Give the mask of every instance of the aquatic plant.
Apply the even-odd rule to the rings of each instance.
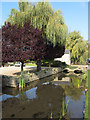
[[[90,105],[89,98],[90,100],[89,94],[88,94],[90,90],[88,88],[90,87],[88,87],[90,84],[89,77],[90,79],[90,70],[87,71],[89,72],[86,72],[83,76],[83,77],[86,81],[86,89],[87,89],[85,101],[85,109],[84,120],[88,118],[89,119],[90,118],[89,113],[90,109],[89,105],[90,107],[89,103]]]
[[[51,111],[50,118],[50,119],[54,118],[52,117],[53,113]]]
[[[63,96],[62,107],[62,116],[66,115],[65,114],[65,101]]]
[[[62,116],[60,114],[60,119],[58,120],[62,120]]]
[[[22,71],[20,76],[19,79],[19,88],[24,88],[25,86],[25,76],[23,71]]]
[[[66,104],[66,110],[68,106],[70,100],[68,100]]]
[[[86,72],[86,73],[82,75],[82,78],[85,80],[87,80],[88,76],[88,72]]]
[[[32,77],[32,75],[29,76]]]

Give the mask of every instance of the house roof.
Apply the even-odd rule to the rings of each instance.
[[[67,48],[65,51],[65,54],[69,54],[70,52],[69,48],[68,50]]]

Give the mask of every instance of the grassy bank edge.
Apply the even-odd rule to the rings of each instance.
[[[89,81],[90,77],[90,70],[88,70],[88,75],[86,81],[87,79],[86,83],[86,87],[88,90],[86,94],[85,105],[85,114],[84,118],[90,120],[90,112],[89,114],[90,110],[90,88],[89,90],[90,86],[89,88],[90,84],[90,79]]]

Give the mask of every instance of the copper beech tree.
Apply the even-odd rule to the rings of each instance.
[[[46,43],[43,39],[42,35],[42,31],[41,31],[37,29],[36,29],[30,25],[30,22],[28,22],[23,25],[24,26],[19,26],[15,24],[16,25],[10,25],[12,24],[8,23],[4,26],[2,28],[2,62],[9,62],[20,61],[22,63],[21,68],[21,70],[23,70],[23,66],[24,62],[25,61],[29,59],[32,60],[37,61],[37,70],[40,70],[41,68],[41,60],[43,59],[50,60],[54,60],[54,58],[60,57],[64,54],[65,48],[65,46],[58,44],[55,46],[54,47],[52,43]]]
[[[9,23],[2,27],[2,62],[7,62],[20,61],[22,63],[21,68],[22,71],[23,69],[23,65],[24,61],[28,60],[28,59],[37,61],[37,63],[42,59],[44,58],[45,54],[45,46],[44,41],[42,37],[42,31],[39,30],[34,28],[30,25],[30,22],[25,23],[23,26],[12,25]],[[38,65],[37,70],[39,67]]]

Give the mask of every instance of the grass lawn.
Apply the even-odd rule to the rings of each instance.
[[[69,68],[73,70],[74,69],[79,68],[76,66],[68,66],[65,68]]]
[[[86,88],[88,89],[88,93],[87,91],[86,95],[85,108],[85,118],[89,118],[87,119],[90,120],[90,70],[88,70],[88,77],[86,85]]]
[[[90,120],[90,70],[88,70],[88,120]]]

